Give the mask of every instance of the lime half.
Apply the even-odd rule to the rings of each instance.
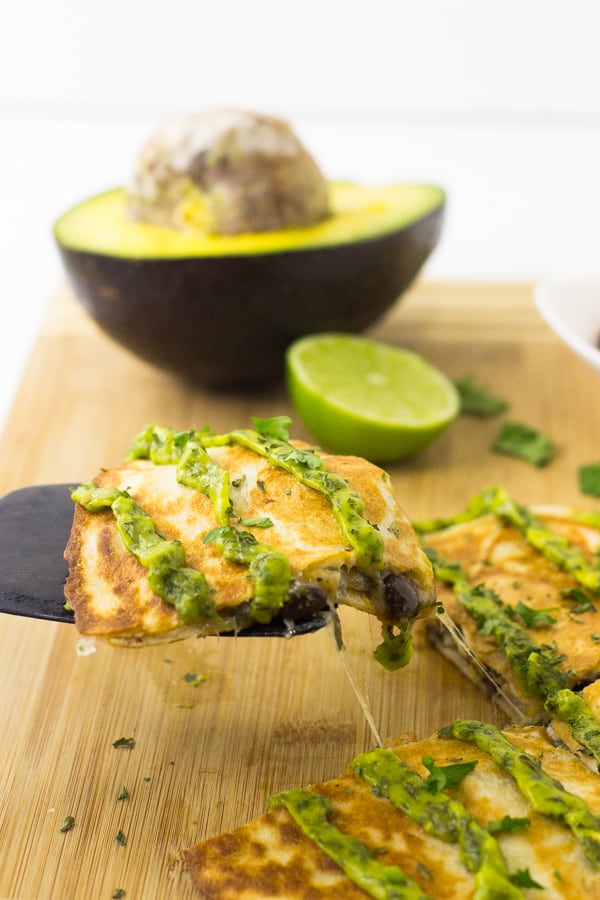
[[[362,456],[376,462],[393,461],[413,454],[432,442],[459,413],[459,399],[455,387],[447,377],[417,354],[364,337],[338,333],[313,334],[297,340],[288,349],[286,356],[286,381],[290,398],[305,426],[323,447],[337,453]]]

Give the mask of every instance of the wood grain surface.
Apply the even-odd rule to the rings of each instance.
[[[379,634],[371,621],[343,612],[345,654],[339,654],[328,631],[291,640],[208,638],[141,650],[115,648],[99,643],[89,656],[77,652],[78,636],[72,626],[1,616],[0,627],[0,897],[4,900],[102,900],[121,887],[127,900],[165,900],[197,897],[182,863],[182,849],[262,812],[269,793],[334,777],[353,755],[375,743],[344,667],[369,700],[377,730],[382,737],[425,736],[459,716],[501,721],[491,704],[416,635],[416,654],[408,668],[390,675],[369,658]],[[486,420],[460,417],[437,442],[417,456],[390,469],[400,501],[413,518],[450,513],[486,484],[501,483],[523,502],[561,502],[593,509],[593,501],[578,494],[577,466],[599,460],[600,406],[598,377],[560,345],[536,313],[528,284],[420,284],[371,333],[388,341],[418,351],[453,378],[469,373],[512,404],[505,416]],[[247,425],[250,417],[292,412],[281,384],[263,390],[224,394],[193,389],[139,361],[101,335],[64,288],[53,298],[1,439],[0,494],[25,485],[90,479],[100,467],[120,463],[131,437],[149,421],[184,428],[208,424],[217,431]],[[489,449],[504,417],[540,427],[559,446],[555,460],[542,470]],[[131,748],[114,748],[113,743],[123,737],[135,739]],[[71,831],[59,830],[66,816],[75,817]],[[296,421],[292,435],[311,439]],[[117,799],[123,786],[129,797]]]

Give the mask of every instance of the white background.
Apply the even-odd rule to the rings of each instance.
[[[600,146],[600,3],[596,0],[398,0],[362,2],[331,0],[221,2],[201,0],[107,0],[93,4],[78,0],[4,3],[0,15],[0,287],[3,313],[0,331],[0,427],[9,408],[41,317],[63,274],[50,231],[55,217],[86,196],[127,181],[137,150],[153,130],[174,115],[212,107],[244,107],[283,116],[295,127],[328,176],[373,182],[422,180],[440,183],[448,192],[449,204],[443,239],[423,274],[432,278],[535,280],[554,275],[585,274],[599,270]]]

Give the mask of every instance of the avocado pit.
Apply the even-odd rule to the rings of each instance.
[[[216,235],[232,235],[264,232],[313,225],[330,215],[327,184],[315,161],[288,124],[277,118],[245,111],[219,110],[199,113],[172,121],[156,132],[146,143],[139,154],[127,196],[128,213],[133,220],[185,231],[203,231]]]

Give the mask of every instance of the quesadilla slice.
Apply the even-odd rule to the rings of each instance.
[[[332,456],[288,439],[287,420],[255,420],[257,427],[216,435],[207,431],[177,432],[161,426],[150,426],[134,439],[124,464],[100,472],[94,481],[74,489],[75,512],[71,535],[65,553],[70,570],[64,591],[80,632],[134,645],[198,635],[238,632],[254,623],[269,623],[275,616],[292,623],[314,615],[315,611],[345,603],[380,619],[384,637],[380,658],[391,667],[407,662],[410,652],[410,626],[414,619],[431,611],[436,603],[432,569],[404,512],[394,498],[391,480],[383,470],[360,458]]]
[[[590,732],[594,755],[600,762],[600,731],[597,720],[583,698],[575,694],[600,676],[600,571],[597,554],[600,550],[600,521],[593,515],[556,507],[527,508],[515,502],[503,491],[494,487],[473,498],[466,510],[450,520],[415,524],[433,564],[438,580],[438,595],[446,613],[428,630],[431,643],[497,700],[514,720],[530,721],[551,716],[568,719],[570,726]]]
[[[203,897],[213,900],[257,900],[272,897],[300,900],[376,897],[391,900],[493,900],[517,900],[538,895],[567,900],[600,897],[600,777],[566,749],[554,746],[541,726],[502,730],[478,721],[458,721],[431,739],[372,750],[355,758],[340,778],[304,789],[292,789],[271,797],[265,815],[231,832],[209,839],[184,852],[190,876]]]

